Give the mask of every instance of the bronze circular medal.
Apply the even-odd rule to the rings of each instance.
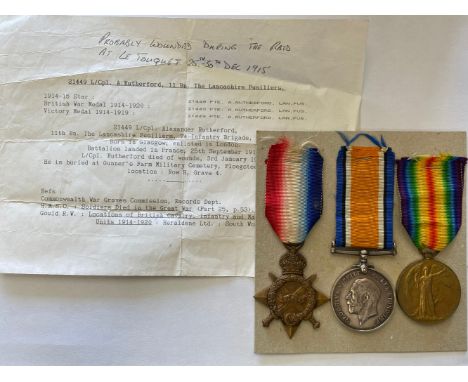
[[[269,290],[268,295],[268,305],[272,313],[282,321],[285,325],[292,326],[296,326],[303,320],[310,319],[316,304],[316,292],[311,286],[309,282],[301,276],[295,275],[286,275],[276,280]]]
[[[417,321],[434,322],[444,320],[453,314],[457,308],[460,300],[461,293],[461,289],[459,281],[453,270],[444,264],[434,259],[425,259],[409,265],[405,268],[399,277],[397,284],[397,299],[400,306],[407,316]]]
[[[378,272],[370,268],[364,273],[358,268],[353,268],[342,274],[337,280],[332,288],[331,297],[332,307],[335,314],[342,323],[349,328],[360,331],[370,331],[378,328],[386,322],[392,313],[394,305],[394,294],[390,283],[387,278]]]

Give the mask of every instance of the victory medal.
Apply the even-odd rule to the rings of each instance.
[[[444,320],[453,314],[457,308],[460,300],[461,290],[459,280],[451,268],[433,258],[454,239],[462,223],[462,201],[466,158],[446,155],[432,157],[428,156],[421,156],[410,158],[405,157],[397,161],[398,169],[398,185],[401,201],[402,223],[414,243],[424,258],[407,266],[400,275],[397,284],[397,299],[403,311],[415,321],[434,322]]]
[[[288,251],[282,256],[279,263],[283,273],[278,277],[271,273],[269,275],[273,284],[257,293],[254,298],[268,307],[270,311],[268,317],[263,320],[263,326],[268,327],[273,320],[277,319],[281,320],[288,335],[291,339],[302,321],[306,320],[312,323],[314,329],[318,328],[321,324],[313,317],[314,309],[328,301],[327,297],[315,289],[313,285],[316,275],[305,278],[304,272],[307,262],[303,255],[298,252],[302,246],[309,232],[320,217],[322,212],[322,177],[323,159],[316,148],[309,147],[305,144],[301,147],[292,147],[286,139],[282,139],[279,143],[272,145],[268,151],[265,202],[265,214],[273,229]]]
[[[336,238],[331,247],[332,254],[344,254],[360,256],[360,263],[342,274],[335,283],[331,291],[332,307],[338,319],[349,328],[360,331],[368,331],[376,329],[385,323],[391,315],[394,305],[394,293],[389,281],[380,273],[376,271],[367,262],[369,256],[392,255],[396,253],[393,241],[393,208],[394,166],[395,158],[391,148],[387,147],[382,138],[380,142],[370,134],[360,133],[349,141],[345,135],[340,133],[347,145],[341,147],[337,159],[336,226]],[[352,142],[361,136],[367,137],[377,147],[363,147],[351,146]]]

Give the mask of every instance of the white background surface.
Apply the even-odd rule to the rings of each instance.
[[[105,364],[193,364],[224,365],[265,364],[280,365],[287,364],[330,365],[345,364],[428,364],[468,364],[467,353],[361,354],[350,355],[340,354],[318,355],[262,356],[253,353],[253,336],[254,280],[249,278],[119,278],[0,275],[0,365],[20,364],[86,365]],[[468,17],[371,17],[370,21],[361,118],[362,130],[465,130],[468,119]]]

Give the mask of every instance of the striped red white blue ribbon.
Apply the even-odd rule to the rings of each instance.
[[[299,244],[304,242],[309,232],[320,217],[322,210],[322,179],[323,159],[316,147],[293,147],[287,139],[284,138],[270,147],[267,162],[266,188],[265,199],[265,213],[268,220],[281,241],[286,244]]]

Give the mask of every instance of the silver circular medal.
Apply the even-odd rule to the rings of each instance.
[[[374,330],[382,326],[389,319],[394,307],[394,292],[388,279],[378,272],[370,268],[364,273],[358,268],[353,268],[343,273],[336,281],[332,289],[331,296],[332,307],[337,318],[347,327],[358,331],[369,331]]]

